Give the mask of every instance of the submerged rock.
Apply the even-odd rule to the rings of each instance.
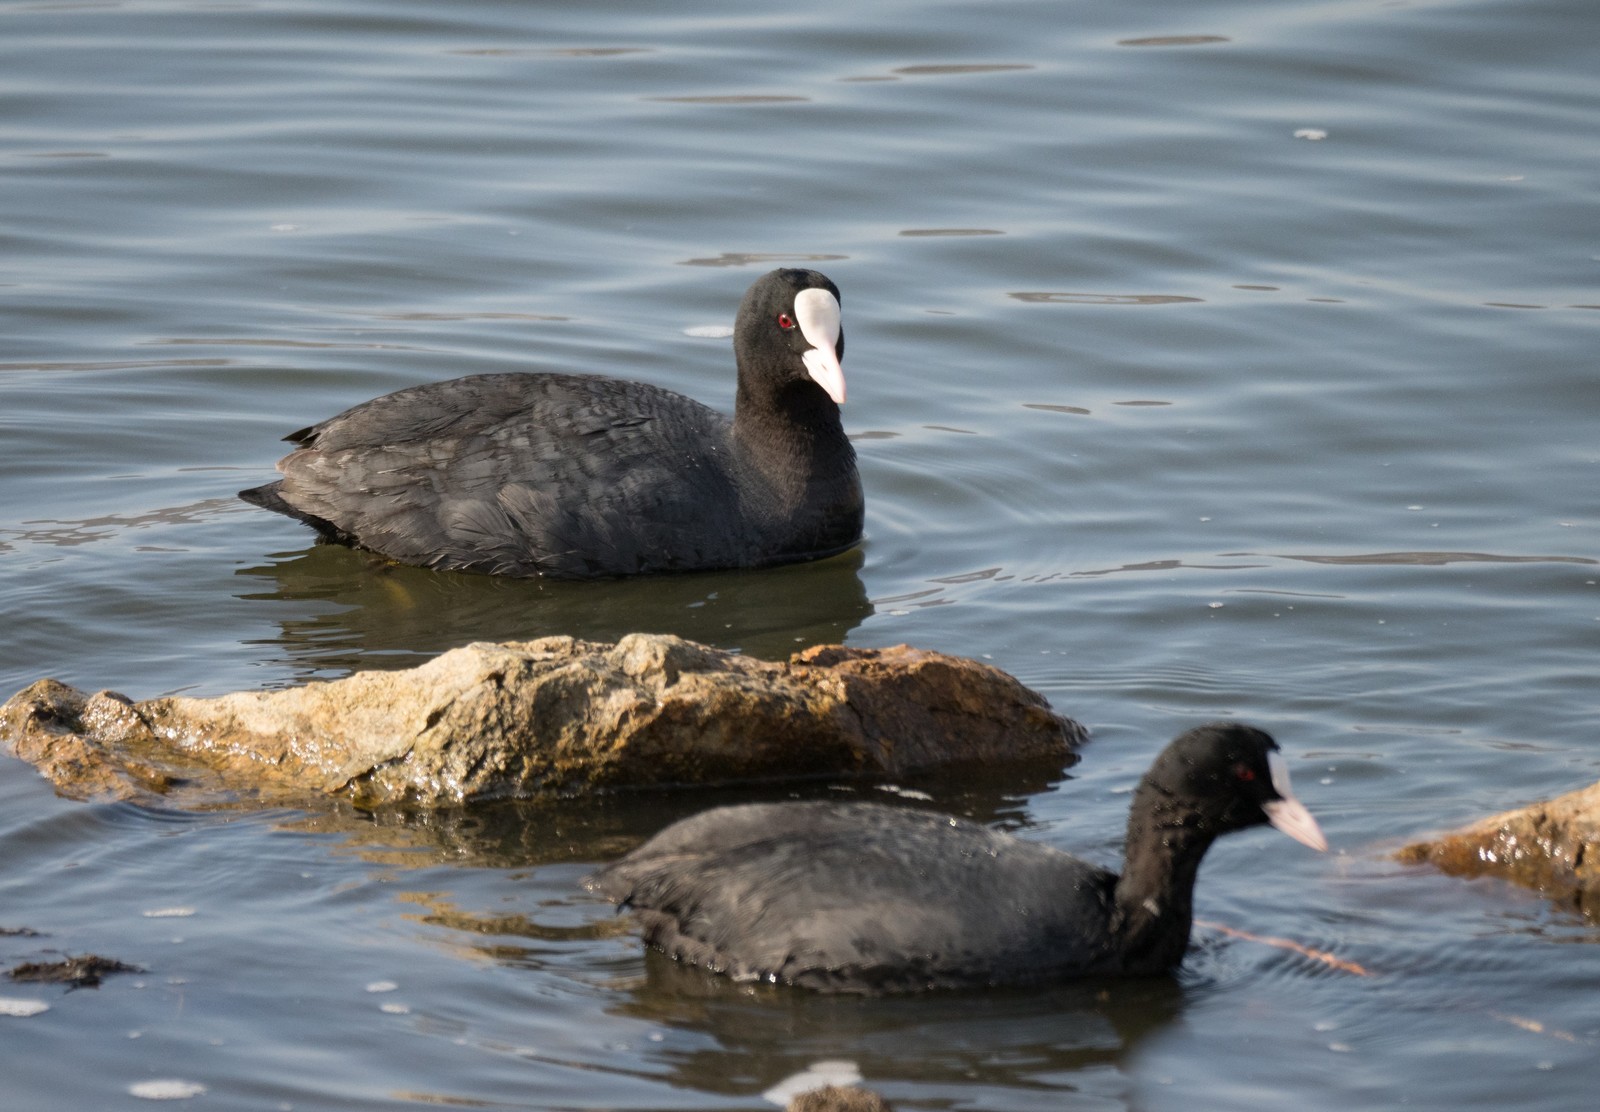
[[[1471,877],[1493,875],[1534,888],[1556,901],[1572,905],[1592,919],[1600,919],[1600,782],[1586,788],[1490,817],[1434,840],[1409,845],[1397,853],[1400,860],[1412,863],[1428,863],[1452,875]]]
[[[146,971],[143,967],[96,955],[90,954],[70,957],[60,961],[22,963],[10,969],[7,974],[13,981],[63,983],[72,988],[98,987],[103,977],[119,973],[141,973]]]
[[[0,737],[71,797],[137,798],[177,793],[194,802],[253,801],[297,804],[334,797],[365,807],[394,803],[431,806],[494,798],[570,795],[615,788],[819,776],[906,776],[952,764],[1046,761],[1065,766],[1085,732],[1005,672],[974,661],[900,646],[883,650],[820,646],[772,664],[664,635],[633,634],[612,645],[556,636],[524,643],[471,643],[406,671],[370,671],[281,691],[235,693],[213,698],[166,697],[137,702],[107,690],[90,694],[53,680],[39,680],[0,707]]]

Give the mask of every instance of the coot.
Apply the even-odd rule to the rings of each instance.
[[[738,374],[734,419],[668,389],[608,377],[549,373],[485,374],[409,388],[374,399],[286,437],[297,447],[277,465],[284,479],[241,492],[242,499],[308,523],[326,538],[376,552],[405,564],[506,575],[587,578],[773,565],[833,555],[859,543],[864,505],[852,447],[843,431],[838,407],[845,400],[839,291],[828,278],[812,270],[779,269],[753,283],[739,308],[733,335]]]
[[[1316,850],[1327,848],[1319,825],[1292,793],[1279,747],[1266,732],[1241,724],[1212,723],[1181,734],[1158,757],[1133,794],[1122,876],[1049,847],[957,818],[874,803],[796,802],[723,807],[678,822],[586,881],[589,887],[640,915],[645,940],[675,958],[746,980],[764,979],[835,992],[881,992],[1036,983],[1087,975],[1146,975],[1170,970],[1183,959],[1191,929],[1193,885],[1203,856],[1215,837],[1266,822]]]

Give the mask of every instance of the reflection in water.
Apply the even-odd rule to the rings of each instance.
[[[527,640],[554,634],[609,641],[633,632],[668,633],[774,660],[813,644],[840,642],[873,611],[859,573],[863,558],[860,549],[826,560],[771,569],[577,583],[438,572],[398,565],[336,545],[319,544],[269,565],[239,571],[259,582],[239,595],[243,599],[297,603],[291,615],[279,619],[281,634],[274,639],[292,661],[309,665],[319,674],[376,667],[409,668],[446,649],[474,641]]]
[[[1095,1088],[1114,1096],[1124,1088],[1130,1058],[1148,1036],[1168,1026],[1181,1011],[1184,997],[1178,983],[1166,978],[1071,983],[1044,989],[949,993],[880,998],[827,996],[779,986],[741,984],[650,952],[642,979],[625,987],[615,1013],[709,1036],[710,1042],[677,1039],[657,1052],[675,1084],[697,1091],[739,1094],[765,1089],[822,1058],[854,1061],[869,1086],[911,1082],[1055,1093]]]
[[[165,507],[140,513],[110,514],[78,519],[36,518],[22,522],[20,528],[0,530],[0,534],[21,542],[50,546],[71,547],[113,539],[134,530],[155,526],[193,525],[215,516],[220,512],[230,512],[236,509],[237,500],[229,497],[206,499],[184,505]]]
[[[1129,572],[1161,572],[1181,569],[1204,570],[1240,570],[1262,568],[1270,565],[1256,563],[1204,564],[1187,562],[1179,559],[1163,559],[1126,564],[1111,568],[1080,570],[1064,573],[1071,577],[1092,577]],[[1027,577],[1024,582],[1044,582],[1061,577],[1063,573],[1053,573],[1037,578]]]
[[[540,948],[529,943],[562,943],[583,942],[626,936],[634,932],[633,924],[624,916],[600,916],[572,926],[540,922],[526,915],[518,914],[489,915],[468,911],[457,906],[445,891],[401,892],[396,899],[421,909],[407,917],[427,926],[444,927],[473,937],[471,944],[465,948],[474,954],[511,965],[534,969],[544,968],[546,963],[539,960]]]
[[[1066,779],[1062,761],[983,766],[884,782],[825,778],[758,785],[632,790],[580,799],[531,801],[510,800],[452,809],[407,809],[395,806],[366,812],[341,802],[319,812],[286,816],[279,828],[303,834],[338,835],[340,851],[389,868],[416,869],[447,863],[453,867],[522,868],[578,863],[596,866],[620,857],[672,823],[715,806],[794,799],[870,799],[894,805],[943,811],[1014,832],[1029,826],[1025,801]],[[491,933],[480,919],[469,924],[454,924],[478,933]]]

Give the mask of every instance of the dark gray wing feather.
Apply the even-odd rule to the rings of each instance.
[[[691,399],[649,385],[596,376],[484,375],[420,386],[375,399],[294,435],[299,447],[278,464],[286,478],[269,490],[296,515],[338,538],[401,560],[442,569],[584,577],[672,569],[672,562],[717,563],[717,544],[736,550],[745,540],[738,530],[737,497],[728,471],[728,419]]]
[[[770,979],[836,991],[877,992],[1050,980],[1104,966],[1113,875],[1061,852],[949,817],[875,805],[779,804],[719,809],[680,823],[590,879],[590,887],[640,914],[647,941],[675,957],[746,979]]]

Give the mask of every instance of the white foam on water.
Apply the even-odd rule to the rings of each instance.
[[[49,1005],[42,1001],[22,998],[0,997],[0,1016],[29,1017],[49,1010]]]
[[[149,1100],[172,1100],[189,1099],[205,1093],[207,1088],[199,1083],[175,1079],[157,1079],[131,1084],[128,1092],[139,1098]]]
[[[762,1093],[763,1099],[780,1106],[787,1105],[792,1098],[802,1093],[832,1085],[847,1086],[859,1084],[863,1077],[856,1063],[848,1060],[821,1060],[813,1063],[804,1070],[794,1074]]]

